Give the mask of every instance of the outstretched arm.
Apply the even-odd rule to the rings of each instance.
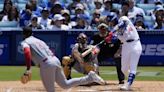
[[[24,50],[25,59],[27,68],[26,70],[30,70],[31,66],[31,52],[29,47],[25,47]]]
[[[108,42],[112,42],[113,41],[111,40],[116,38],[116,35],[113,35],[120,30],[119,29],[125,28],[126,26],[126,21],[122,20],[120,21],[119,22],[116,26],[115,26],[111,32],[110,31],[108,35],[105,39],[105,42],[110,43]]]
[[[22,43],[23,50],[25,58],[26,66],[27,68],[24,74],[22,75],[21,80],[22,83],[25,84],[29,81],[31,80],[31,69],[30,71],[31,65],[31,53],[29,45],[25,43]]]
[[[116,26],[115,26],[111,32],[115,33],[116,31],[117,33],[118,29],[125,28],[126,26],[126,21],[122,20],[120,21],[119,22]]]

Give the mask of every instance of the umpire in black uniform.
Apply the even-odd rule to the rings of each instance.
[[[100,45],[99,44],[100,51],[98,55],[98,61],[101,62],[107,60],[109,58],[113,58],[114,62],[115,60],[117,72],[119,83],[120,84],[124,84],[124,79],[125,79],[124,75],[121,70],[121,59],[119,49],[120,51],[120,42],[117,38],[114,43],[107,43],[105,42]],[[99,32],[96,34],[91,38],[93,40],[91,41],[93,45],[95,45],[105,39],[105,37],[107,37],[109,32],[108,29],[108,25],[107,25],[104,23],[100,23],[97,28],[98,28]]]

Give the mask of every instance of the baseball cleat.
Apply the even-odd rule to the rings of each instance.
[[[93,80],[93,81],[102,85],[105,85],[105,81],[93,71],[91,71],[90,70],[89,75]]]
[[[130,89],[130,85],[127,83],[125,83],[121,88],[120,86],[120,90],[127,91],[131,90]]]
[[[120,81],[119,82],[118,87],[121,88],[124,84],[124,80]]]

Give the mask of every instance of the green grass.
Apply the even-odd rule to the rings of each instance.
[[[26,68],[22,66],[0,66],[0,81],[13,81],[20,80],[20,78],[23,74],[24,73]],[[33,67],[32,68],[32,77],[33,75],[32,79],[35,80],[40,80],[39,73],[39,68]]]
[[[13,81],[20,80],[21,75],[24,73],[25,69],[25,67],[21,66],[0,66],[0,81]],[[158,72],[159,74],[155,76],[138,76],[137,75],[136,80],[147,81],[164,81],[164,68],[162,67],[139,67],[138,70],[140,72]],[[115,74],[103,74],[103,73],[101,74],[102,71],[105,71],[111,73],[109,72],[116,71],[116,68],[113,66],[108,66],[106,67],[100,67],[100,73],[102,78],[106,80],[117,80],[117,75]],[[32,80],[40,80],[39,72],[39,68],[35,67],[32,67]],[[73,72],[72,75],[74,77],[79,77],[84,75],[79,73]]]

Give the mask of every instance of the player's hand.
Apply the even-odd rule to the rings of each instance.
[[[32,73],[31,75],[31,70],[26,70],[25,72],[21,77],[21,83],[25,84],[29,82],[31,79]]]
[[[93,46],[92,49],[92,54],[95,55],[99,53],[100,51],[100,50],[97,46]]]
[[[111,43],[112,38],[113,34],[112,32],[109,32],[108,36],[105,38],[105,42],[107,43]]]

